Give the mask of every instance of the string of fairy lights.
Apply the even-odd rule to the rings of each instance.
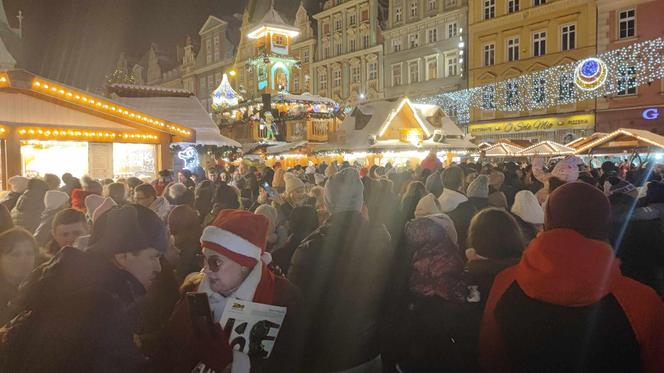
[[[467,89],[417,98],[415,102],[442,106],[446,112],[455,114],[459,123],[469,123],[471,110],[510,112],[518,112],[539,110],[607,96],[627,94],[636,87],[652,83],[656,80],[664,78],[664,38],[660,37],[602,53],[595,57],[576,62],[551,67],[514,78]]]

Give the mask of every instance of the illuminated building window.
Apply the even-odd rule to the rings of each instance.
[[[510,111],[516,111],[515,107],[519,105],[519,88],[518,83],[514,82],[508,82],[505,86],[505,102],[508,107],[507,110]]]
[[[507,61],[514,61],[519,60],[519,37],[514,37],[507,40]]]
[[[484,0],[483,6],[484,5],[483,11],[484,9],[484,19],[490,19],[495,18],[495,0]]]
[[[401,7],[397,7],[396,9],[395,7],[395,14],[394,12],[395,21],[393,22],[397,23],[400,23],[402,20],[402,9]]]
[[[620,39],[630,38],[635,37],[635,23],[636,19],[635,14],[635,9],[627,9],[619,12],[618,22],[619,22],[618,26],[619,36]]]
[[[573,74],[562,74],[559,79],[559,92],[558,96],[560,102],[565,103],[573,102],[576,98],[576,91]]]
[[[545,54],[546,54],[546,32],[542,31],[541,32],[537,32],[533,33],[533,56],[541,56]]]
[[[428,43],[433,43],[437,42],[437,28],[432,28],[427,31],[428,38]]]
[[[351,68],[351,83],[355,84],[359,83],[361,78],[360,75],[360,68],[359,66],[355,66]]]
[[[448,39],[457,36],[458,31],[458,27],[457,22],[452,22],[447,25],[447,37]]]
[[[411,84],[419,82],[419,60],[408,61],[409,82],[407,83]]]
[[[455,54],[457,53],[446,56],[446,77],[454,76],[458,75],[458,58],[459,57]]]
[[[367,70],[368,80],[376,80],[377,78],[377,62],[367,63]]]
[[[520,7],[520,1],[518,0],[508,0],[507,5],[507,13],[510,14],[516,12],[518,12]]]
[[[619,67],[618,71],[619,77],[618,84],[619,90],[617,95],[621,96],[636,95],[637,93],[637,88],[636,75],[637,71],[635,66],[623,66],[625,65]]]
[[[392,40],[393,52],[397,52],[401,51],[401,39],[394,39]]]
[[[399,62],[399,64],[396,64],[392,65],[391,69],[392,73],[392,86],[394,87],[399,86],[402,84],[402,80],[401,75],[402,66]]]
[[[430,80],[434,80],[438,78],[438,61],[437,56],[434,55],[426,58],[426,71],[425,69],[426,74],[425,78],[427,81]]]
[[[571,50],[575,48],[575,34],[576,28],[575,24],[570,24],[568,25],[563,25],[561,28],[561,51]]]
[[[532,101],[537,104],[540,104],[544,102],[546,97],[545,88],[546,90],[546,83],[545,79],[541,78],[533,81],[532,90]]]
[[[481,108],[484,110],[491,110],[495,109],[495,86],[491,85],[488,85],[482,88],[482,97]]]
[[[419,34],[417,33],[413,34],[410,34],[409,37],[409,44],[410,48],[415,48],[419,46]]]
[[[495,63],[495,45],[494,43],[484,44],[484,66],[493,66]]]

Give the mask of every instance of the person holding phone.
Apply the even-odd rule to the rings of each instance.
[[[297,313],[297,306],[299,302],[299,292],[288,280],[272,273],[267,267],[270,257],[265,251],[269,222],[266,217],[242,210],[227,209],[220,212],[212,223],[204,229],[201,239],[203,271],[190,275],[182,286],[182,293],[195,292],[206,294],[210,309],[209,313],[212,323],[212,335],[220,336],[222,332],[219,325],[226,303],[231,299],[287,307],[286,319],[281,327],[272,353],[268,359],[252,357],[237,351],[232,352],[231,373],[266,372],[298,372],[298,349],[295,342]],[[200,308],[200,301],[189,296],[190,300],[184,299],[176,306],[164,336],[165,347],[161,354],[163,367],[179,366],[191,370],[202,362],[207,367],[211,365],[196,346],[200,346],[200,334],[211,334],[195,330],[208,323],[200,320],[207,318]],[[226,347],[220,345],[216,356],[227,353]]]

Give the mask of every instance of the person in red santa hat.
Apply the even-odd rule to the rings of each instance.
[[[278,306],[287,308],[286,316],[269,359],[254,358],[238,351],[232,351],[231,373],[266,372],[298,372],[299,359],[295,341],[297,333],[295,324],[299,294],[298,289],[286,279],[272,273],[267,266],[272,259],[265,251],[269,222],[266,217],[242,210],[229,209],[221,211],[211,225],[205,228],[201,237],[203,269],[200,273],[190,275],[184,282],[182,287],[183,293],[193,291],[207,294],[213,320],[217,327],[228,299],[234,299]],[[164,365],[172,368],[176,366],[191,369],[201,362],[214,369],[213,363],[204,361],[210,357],[201,355],[194,346],[201,343],[181,343],[194,335],[190,330],[183,330],[183,325],[191,329],[191,319],[188,314],[188,306],[186,301],[181,301],[176,307],[165,336],[165,341],[171,345],[162,356],[171,361]],[[216,359],[227,354],[226,346],[220,346]],[[223,331],[218,337],[227,339]],[[183,339],[182,333],[187,334]],[[180,360],[175,363],[172,359]]]

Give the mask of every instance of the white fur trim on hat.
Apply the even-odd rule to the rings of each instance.
[[[201,238],[201,242],[208,242],[223,247],[228,250],[237,254],[260,261],[262,252],[261,248],[255,245],[246,239],[227,230],[214,226],[207,226],[203,231]]]

